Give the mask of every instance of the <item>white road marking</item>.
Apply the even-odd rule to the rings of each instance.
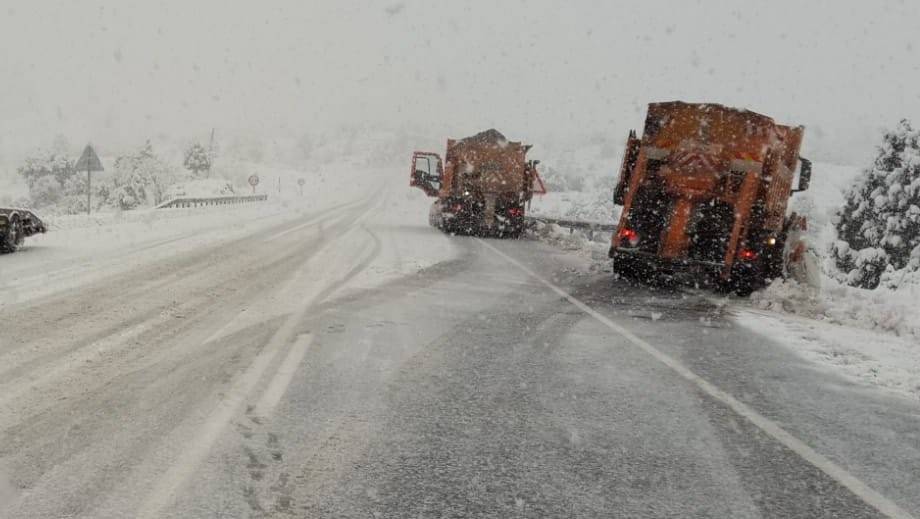
[[[289,351],[274,377],[253,410],[253,414],[262,418],[270,416],[289,386],[295,373],[309,348],[312,342],[312,334],[301,334]]]
[[[913,519],[912,515],[841,467],[786,431],[777,424],[696,374],[676,360],[593,309],[561,288],[546,280],[524,265],[483,240],[476,239],[483,245],[547,287],[587,314],[622,336],[630,342],[656,359],[685,379],[691,382],[709,396],[721,402],[805,460],[848,489],[865,502],[886,516],[898,519]]]

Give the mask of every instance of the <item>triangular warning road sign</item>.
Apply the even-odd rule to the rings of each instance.
[[[102,163],[91,145],[88,144],[85,148],[81,156],[75,166],[75,170],[80,171],[103,171],[104,169]]]
[[[534,194],[543,195],[548,194],[544,183],[538,172],[534,168],[534,175],[531,188],[531,192]]]

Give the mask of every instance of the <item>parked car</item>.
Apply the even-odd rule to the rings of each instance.
[[[25,238],[35,234],[48,232],[45,225],[37,215],[29,210],[10,208],[0,208],[0,252],[15,252],[23,243]]]

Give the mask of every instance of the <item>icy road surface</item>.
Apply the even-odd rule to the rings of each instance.
[[[19,296],[0,311],[0,517],[357,517],[867,517],[920,515],[920,405],[815,369],[795,353],[734,323],[730,314],[705,298],[635,287],[586,270],[586,261],[536,241],[500,241],[446,236],[426,226],[428,202],[393,175],[390,189],[378,183],[336,202],[284,211],[248,223],[210,227],[206,235],[155,236],[99,258],[67,263],[75,247],[36,247],[0,259],[16,271],[3,280]],[[42,260],[43,275],[22,262],[29,256]]]

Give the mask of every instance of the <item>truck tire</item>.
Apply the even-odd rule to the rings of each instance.
[[[763,265],[749,266],[745,268],[740,268],[737,263],[732,269],[728,280],[719,279],[716,284],[719,292],[727,294],[734,294],[740,297],[748,297],[755,291],[765,287],[767,283],[767,277]]]
[[[9,228],[4,238],[3,243],[0,243],[0,248],[7,252],[15,252],[24,243],[24,235],[18,215],[14,215],[11,220]]]
[[[611,255],[612,267],[613,272],[620,278],[631,281],[635,281],[637,277],[635,261],[634,263],[631,259],[623,255],[614,253]]]

